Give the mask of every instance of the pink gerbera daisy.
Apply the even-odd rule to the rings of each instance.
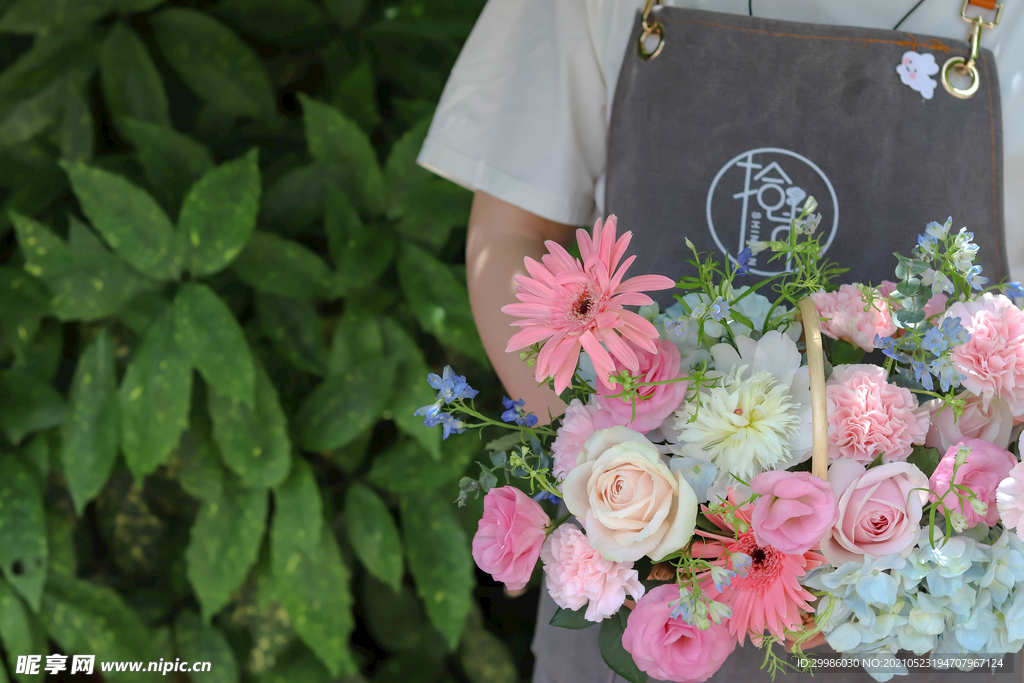
[[[575,259],[560,245],[552,241],[545,242],[549,252],[540,263],[527,256],[525,264],[530,276],[516,276],[518,303],[503,306],[503,313],[523,318],[511,324],[524,328],[510,338],[506,351],[513,352],[545,340],[536,363],[536,379],[538,383],[554,376],[555,388],[559,393],[568,387],[577,365],[580,350],[586,350],[601,378],[607,378],[614,370],[613,357],[633,373],[639,370],[638,358],[622,336],[651,353],[657,352],[654,340],[658,335],[653,325],[638,314],[624,309],[626,305],[650,305],[653,299],[641,292],[673,288],[674,282],[669,278],[658,275],[644,275],[622,281],[626,271],[636,257],[631,256],[618,266],[632,237],[629,231],[616,240],[616,218],[611,216],[603,223],[599,218],[594,226],[592,238],[584,229],[577,230],[577,239],[582,260]]]
[[[751,558],[745,574],[734,578],[719,591],[709,576],[702,581],[701,588],[713,599],[729,606],[732,612],[729,621],[730,632],[737,637],[741,646],[748,632],[756,645],[766,630],[784,640],[787,631],[798,632],[803,628],[802,613],[810,613],[814,611],[810,603],[815,597],[798,583],[803,574],[825,563],[824,557],[813,549],[803,554],[786,554],[771,546],[759,546],[754,537],[751,519],[752,507],[748,505],[735,511],[735,517],[745,523],[738,535],[732,523],[720,516],[708,513],[706,505],[703,511],[708,519],[721,529],[733,532],[734,536],[725,536],[696,530],[705,540],[695,540],[692,549],[693,557],[718,558],[711,563],[735,571],[733,554],[741,553]],[[728,504],[734,504],[731,490]]]

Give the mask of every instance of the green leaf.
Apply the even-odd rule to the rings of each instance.
[[[174,324],[174,339],[185,352],[208,385],[222,394],[238,401],[254,409],[255,375],[253,360],[242,330],[230,309],[214,292],[204,285],[190,282],[178,292],[173,304]]]
[[[55,79],[37,92],[16,103],[3,116],[0,126],[0,144],[9,145],[28,141],[57,122],[61,111],[69,97],[73,96],[81,91],[91,76],[94,66],[90,60],[82,64],[72,66],[66,73]]]
[[[335,290],[342,295],[374,285],[395,258],[397,241],[389,227],[383,224],[376,226],[363,225],[358,212],[348,199],[347,195],[339,190],[331,190],[327,195],[324,225],[332,258],[337,266]]]
[[[276,115],[276,105],[269,75],[264,64],[252,48],[229,29],[212,17],[197,10],[181,8],[168,8],[151,17],[150,22],[163,55],[174,71],[195,94],[224,113],[233,116],[247,116],[260,121],[273,121]]]
[[[26,369],[40,379],[49,382],[53,381],[63,356],[64,340],[62,326],[54,323],[48,323],[36,337],[31,345],[24,349],[24,353],[22,359],[17,359],[12,367]]]
[[[288,46],[297,46],[323,39],[322,35],[325,19],[323,12],[313,3],[308,0],[288,0],[284,3],[280,0],[222,0],[211,9],[213,13],[241,30],[262,40],[274,44]]]
[[[475,454],[480,454],[479,442],[472,436],[468,439],[457,437],[444,442],[442,446],[443,453],[440,461],[434,461],[417,441],[404,440],[374,458],[373,465],[366,478],[376,486],[393,493],[401,493],[419,490],[433,490],[460,477],[465,471]],[[420,426],[425,430],[434,429]]]
[[[211,617],[228,603],[233,592],[241,586],[256,560],[265,530],[268,504],[266,489],[242,489],[232,477],[226,477],[222,495],[218,500],[205,500],[191,529],[190,540],[185,555],[188,579],[193,587],[202,610],[204,624],[209,622]]]
[[[183,263],[183,255],[178,235],[164,211],[149,194],[120,175],[81,164],[61,161],[61,167],[66,171],[84,212],[92,224],[111,246],[116,253],[141,273],[159,280],[173,280],[179,277]]]
[[[586,605],[576,610],[570,610],[566,608],[557,608],[552,618],[549,623],[553,626],[577,630],[587,628],[594,625],[597,622],[592,622],[585,619]]]
[[[373,147],[368,137],[355,123],[333,107],[300,93],[299,97],[303,108],[307,144],[311,155],[318,161],[336,163],[351,169],[359,180],[357,187],[361,206],[371,213],[382,213],[385,203],[384,179]]]
[[[328,366],[328,374],[339,374],[350,368],[383,356],[385,350],[382,329],[376,317],[369,312],[351,306],[346,308],[345,312],[335,327]]]
[[[392,359],[380,358],[346,370],[338,375],[329,376],[308,395],[301,405],[295,418],[295,425],[304,448],[319,452],[328,451],[345,446],[376,421],[390,397],[395,373],[395,363]]]
[[[99,493],[111,473],[116,458],[120,435],[120,414],[117,396],[115,361],[113,342],[104,329],[83,352],[79,359],[72,382],[69,398],[70,407],[61,432],[61,460],[76,513],[81,515],[87,503]]]
[[[223,495],[224,472],[214,445],[210,439],[196,430],[190,429],[183,434],[177,453],[181,463],[178,479],[183,489],[191,495],[203,501],[217,500]]]
[[[120,307],[119,313],[126,326],[133,332],[140,336],[144,335],[152,325],[165,315],[171,304],[162,293],[151,291],[147,291],[139,294]]]
[[[253,148],[244,156],[221,165],[211,170],[192,186],[183,203],[179,219],[179,228],[182,234],[188,237],[190,244],[190,272],[197,276],[210,275],[222,269],[236,257],[249,240],[255,227],[259,208],[260,178],[257,149]]]
[[[435,461],[441,459],[441,430],[423,427],[423,417],[414,415],[415,411],[421,407],[433,403],[436,399],[436,390],[432,389],[426,379],[429,369],[415,340],[395,319],[385,317],[381,322],[385,343],[386,355],[399,361],[394,393],[389,404],[392,419],[398,428],[416,440],[431,456]]]
[[[42,318],[49,314],[49,295],[39,280],[18,269],[11,267],[0,267],[0,291],[4,292],[4,296],[0,297],[0,327],[8,344],[12,347],[16,358],[24,359],[27,347],[39,329]]]
[[[261,220],[268,225],[279,226],[290,232],[294,233],[321,219],[324,214],[326,196],[331,189],[339,187],[347,187],[351,180],[352,174],[345,171],[339,164],[314,162],[308,165],[291,169],[280,176],[263,196]]]
[[[424,119],[412,127],[395,142],[386,161],[384,171],[388,192],[388,217],[394,219],[402,215],[407,208],[407,199],[412,188],[428,182],[438,176],[417,165],[416,160],[426,138],[431,119]]]
[[[361,19],[366,8],[367,0],[326,0],[326,8],[332,17],[341,27],[346,29],[354,27]]]
[[[275,512],[271,532],[271,546],[274,552],[289,551],[293,550],[310,555],[315,555],[320,544],[321,530],[323,526],[323,504],[316,480],[310,467],[304,459],[296,458],[287,479],[274,489]],[[286,567],[288,558],[280,557],[276,559]]]
[[[355,674],[356,666],[349,648],[349,637],[355,627],[349,570],[342,560],[336,540],[328,527],[323,527],[315,554],[307,554],[288,542],[281,542],[281,534],[274,537],[279,541],[272,544],[273,573],[276,590],[299,636],[326,666],[333,676]]]
[[[926,477],[931,477],[940,462],[942,455],[937,449],[919,445],[915,445],[911,454],[907,459],[907,462],[916,466],[924,473]]]
[[[77,320],[95,320],[115,313],[127,302],[153,285],[99,244],[99,248],[86,251],[76,247],[76,242],[67,245],[43,225],[18,214],[12,214],[19,245],[25,258],[25,270],[45,283],[54,294],[49,303],[54,315],[62,321]],[[69,221],[71,237],[81,240],[85,236],[96,240],[84,225],[70,217]]]
[[[508,646],[494,634],[486,629],[479,608],[473,605],[459,648],[459,659],[468,679],[472,683],[516,683],[520,681],[519,673]]]
[[[324,375],[327,354],[320,328],[320,319],[312,303],[304,299],[293,299],[257,292],[255,299],[261,327],[265,335],[270,338],[275,350],[292,365],[297,368],[318,376]]]
[[[443,660],[449,652],[448,641],[431,624],[423,606],[410,586],[400,584],[398,592],[369,576],[360,582],[362,595],[363,617],[374,641],[387,651],[416,655],[425,660]]]
[[[188,357],[174,341],[172,311],[168,310],[147,332],[125,372],[119,392],[122,430],[122,448],[128,468],[139,481],[166,461],[178,443],[182,432],[187,428],[192,388],[192,371]]]
[[[87,162],[92,158],[95,141],[95,124],[89,104],[81,92],[69,93],[62,119],[60,133],[60,149],[62,158],[75,162]]]
[[[599,634],[599,646],[602,657],[607,665],[617,674],[631,683],[646,683],[649,675],[639,670],[631,655],[625,650],[622,644],[622,635],[625,629],[629,610],[621,609],[615,615],[602,621]]]
[[[21,452],[22,458],[38,476],[41,483],[46,480],[52,468],[51,463],[51,451],[56,439],[52,438],[52,432],[48,431],[37,434],[25,445]]]
[[[48,651],[45,635],[27,606],[5,581],[0,580],[0,638],[10,658],[15,658],[20,654],[39,654]],[[40,666],[40,672],[35,675],[21,673],[15,674],[19,683],[37,683],[42,681],[45,674]]]
[[[476,328],[463,278],[457,277],[450,266],[439,261],[423,249],[404,242],[399,250],[398,271],[402,290],[410,307],[422,327],[448,346],[473,358],[483,364],[490,364]]]
[[[371,132],[380,120],[377,103],[376,82],[369,60],[363,60],[360,64],[348,73],[341,82],[332,88],[332,103],[358,124],[363,131]]]
[[[138,159],[143,168],[147,182],[164,207],[178,207],[191,185],[213,167],[212,157],[206,147],[187,135],[182,134],[169,127],[131,118],[124,118],[120,123],[128,137],[135,146]]]
[[[849,343],[843,340],[833,340],[829,339],[829,344],[831,352],[831,362],[833,366],[844,364],[857,364],[862,360],[865,354],[864,350]]]
[[[452,650],[459,641],[472,601],[472,593],[475,583],[473,559],[470,554],[468,540],[453,512],[452,504],[430,491],[411,491],[401,496],[401,514],[404,544],[411,574],[415,580],[418,594],[425,604],[427,613],[435,626],[447,639]]]
[[[212,683],[237,683],[241,677],[232,649],[224,634],[216,627],[204,625],[197,614],[190,610],[184,610],[179,613],[174,625],[175,640],[182,659],[192,662],[207,662],[211,664],[209,674],[202,677]]]
[[[125,119],[131,118],[167,127],[171,125],[168,101],[162,80],[145,44],[126,23],[117,22],[104,40],[100,54],[100,75],[105,100],[112,116],[119,127]]]
[[[95,654],[97,661],[141,661],[147,659],[152,637],[151,633],[139,618],[137,612],[126,605],[122,598],[110,588],[96,585],[91,582],[51,573],[44,598],[41,618],[47,632],[64,653]],[[109,672],[103,675],[113,681],[138,681],[138,674]]]
[[[261,291],[293,298],[327,298],[333,290],[333,276],[326,264],[312,251],[292,240],[288,240],[270,232],[256,231],[231,268],[246,283]]]
[[[0,568],[4,578],[28,603],[37,612],[47,577],[48,549],[42,491],[37,479],[30,469],[10,454],[5,454],[0,460]]]
[[[72,513],[67,513],[51,508],[47,511],[46,519],[48,546],[50,550],[49,561],[49,571],[72,577],[77,576],[78,563],[76,553],[76,545],[74,537],[75,525],[75,519]]]
[[[88,23],[103,16],[111,10],[112,0],[17,0],[0,19],[0,32],[11,33],[33,33],[44,36],[52,32],[59,32],[75,26]]]
[[[243,487],[274,487],[288,475],[291,457],[291,444],[288,436],[287,421],[279,401],[277,391],[262,365],[256,362],[255,411],[238,400],[221,394],[215,386],[209,386],[208,405],[213,424],[213,435],[225,464],[240,478]]]
[[[49,383],[42,380],[25,368],[16,368],[0,372],[0,428],[11,443],[17,445],[30,433],[59,425],[65,420],[66,408],[64,399]]]
[[[387,506],[373,490],[357,481],[347,491],[345,501],[345,520],[349,540],[358,558],[369,573],[389,585],[394,591],[398,592],[404,570],[401,544],[397,528]]]
[[[125,14],[141,12],[145,12],[154,9],[166,0],[113,0],[113,3],[118,12]]]

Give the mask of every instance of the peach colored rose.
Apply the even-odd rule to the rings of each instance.
[[[931,489],[938,494],[950,509],[958,509],[964,516],[970,528],[981,522],[991,527],[999,521],[999,511],[997,507],[997,488],[1018,462],[1015,456],[1003,448],[981,439],[964,438],[949,447],[930,478]],[[967,486],[987,508],[986,513],[982,515],[970,505],[959,504],[956,495],[949,492],[953,483]],[[966,461],[956,471],[955,480],[953,474],[958,448],[961,444],[969,447],[971,451]]]
[[[622,387],[618,385],[607,385],[599,375],[597,382],[597,401],[602,409],[594,415],[593,421],[596,428],[600,429],[616,426],[626,426],[643,434],[657,428],[681,403],[686,393],[687,381],[643,387],[635,403],[613,396],[622,392]],[[651,353],[627,341],[639,362],[639,374],[641,381],[656,382],[675,379],[680,376],[680,352],[672,342],[662,340],[657,343],[657,353]],[[626,368],[616,360],[615,371],[621,371]]]
[[[945,404],[941,399],[934,399],[923,404],[930,412],[930,428],[925,441],[926,446],[935,448],[944,453],[953,444],[963,438],[974,438],[983,439],[1003,448],[1009,445],[1014,424],[1014,419],[1006,402],[999,398],[990,399],[986,408],[984,399],[974,395],[967,395],[965,399],[965,411],[958,419],[950,408],[942,408]]]
[[[545,527],[550,524],[550,519],[540,505],[519,489],[509,486],[491,489],[484,498],[484,510],[472,542],[472,555],[477,565],[496,580],[505,583],[509,590],[518,590],[524,588],[528,582],[539,557],[546,535]]]
[[[812,549],[835,523],[838,517],[838,510],[834,493],[827,482],[807,472],[790,472],[777,470],[762,473],[753,478],[751,485],[752,492],[761,495],[754,504],[752,515],[753,534],[759,546],[771,546],[783,553],[801,555]]]
[[[892,321],[888,304],[883,298],[876,298],[870,307],[856,285],[843,284],[837,292],[818,292],[810,295],[822,320],[821,332],[832,338],[846,340],[868,352],[875,350],[874,340],[876,335],[884,337],[893,335],[897,329]]]
[[[662,460],[657,448],[641,434],[625,427],[617,426],[596,432],[584,445],[574,469],[570,471],[563,484],[563,497],[568,510],[582,522],[591,545],[607,559],[618,562],[635,561],[646,555],[657,561],[684,546],[692,536],[696,520],[697,503],[695,494],[680,472],[672,472]]]
[[[868,464],[881,452],[884,462],[903,461],[911,454],[914,444],[923,444],[928,431],[929,415],[927,409],[918,405],[916,397],[908,390],[887,382],[885,369],[874,365],[859,364],[836,366],[826,385],[829,432],[829,455],[831,460],[845,458]]]
[[[908,554],[917,542],[921,531],[920,524],[923,506],[927,500],[928,478],[913,464],[901,462],[880,465],[869,470],[856,460],[844,459],[833,463],[828,472],[828,480],[838,500],[839,518],[832,530],[820,543],[820,550],[831,564],[839,566],[847,562],[862,562],[865,555],[877,558],[891,553]]]
[[[584,404],[578,399],[573,399],[567,407],[551,448],[553,459],[553,474],[559,478],[564,478],[575,465],[577,457],[586,441],[593,435],[596,429],[593,423],[593,417],[600,407],[594,404]]]

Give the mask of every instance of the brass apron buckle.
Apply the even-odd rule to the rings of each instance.
[[[994,3],[995,16],[992,21],[985,21],[981,15],[967,16],[967,10],[971,0],[963,0],[960,12],[960,18],[971,25],[970,38],[971,51],[969,57],[956,56],[952,57],[945,62],[941,70],[941,82],[945,89],[952,95],[960,99],[966,99],[971,97],[978,91],[980,79],[976,64],[979,55],[981,34],[983,28],[994,29],[1000,22],[1003,10],[1003,3]],[[955,70],[958,74],[969,76],[972,81],[967,88],[958,88],[951,83],[949,76],[951,70]]]

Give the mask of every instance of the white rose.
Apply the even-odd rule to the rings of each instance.
[[[646,555],[657,561],[683,547],[691,538],[695,527],[697,504],[696,496],[681,472],[673,472],[661,459],[658,449],[641,434],[625,427],[617,426],[598,431],[585,442],[574,469],[568,475],[563,484],[564,499],[568,510],[582,522],[591,545],[606,559],[617,562],[636,561]]]

